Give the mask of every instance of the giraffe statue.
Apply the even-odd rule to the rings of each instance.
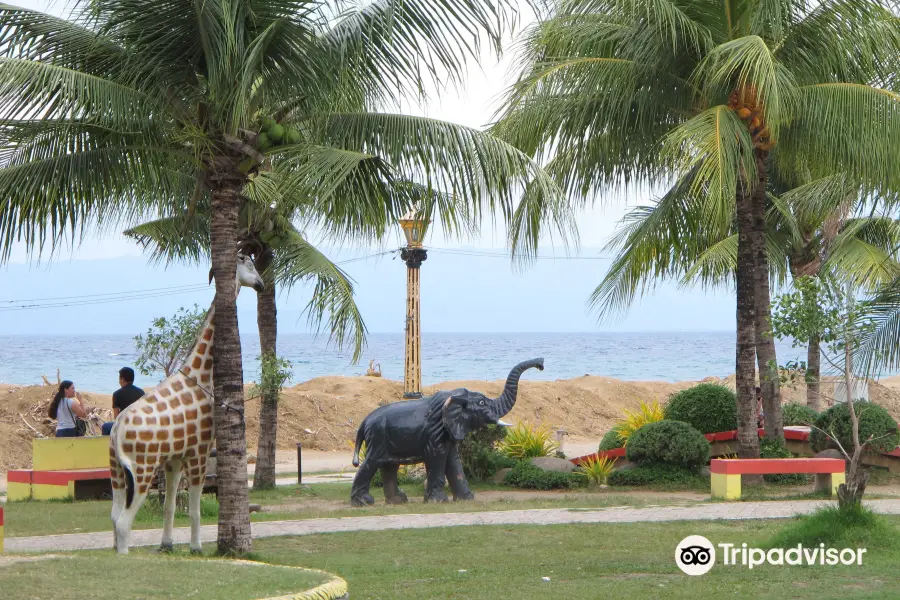
[[[130,531],[136,514],[146,497],[157,469],[165,469],[166,492],[161,550],[171,551],[176,497],[182,473],[187,474],[189,486],[189,510],[191,522],[191,552],[200,552],[200,499],[206,472],[206,464],[214,441],[213,388],[214,302],[208,311],[204,325],[191,353],[180,370],[165,379],[149,394],[141,398],[119,414],[110,433],[110,465],[113,499],[111,516],[114,527],[114,547],[119,554],[127,554]],[[264,285],[250,258],[239,253],[236,272],[236,292],[243,286],[253,287],[258,292],[263,290]]]

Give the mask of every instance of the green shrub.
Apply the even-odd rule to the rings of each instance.
[[[873,435],[875,439],[866,446],[871,450],[885,452],[895,449],[900,441],[896,422],[884,407],[867,401],[855,401],[854,406],[859,422],[859,442],[863,444]],[[810,441],[814,451],[818,452],[836,446],[821,430],[827,431],[836,437],[847,452],[852,452],[853,447],[851,422],[847,403],[839,403],[819,415],[810,434]]]
[[[576,470],[575,473],[584,478],[588,485],[593,486],[606,484],[609,476],[614,470],[616,459],[592,457],[581,463]]]
[[[782,405],[783,424],[786,426],[795,425],[812,425],[820,414],[806,405],[794,402]]]
[[[496,445],[506,436],[503,426],[489,425],[472,432],[459,443],[458,450],[466,478],[470,481],[482,481],[491,477],[501,468],[511,467],[515,463],[496,451]]]
[[[504,482],[509,485],[520,488],[541,490],[574,488],[585,484],[585,479],[576,473],[564,473],[544,470],[528,462],[522,461],[517,463],[505,477]]]
[[[852,505],[842,509],[835,505],[820,508],[811,514],[797,517],[771,538],[763,547],[768,548],[791,548],[801,544],[807,548],[814,548],[822,544],[830,547],[845,548],[891,549],[900,546],[900,530],[884,517],[861,505]]]
[[[779,439],[766,437],[760,441],[760,454],[761,458],[789,458],[794,457]],[[811,475],[801,474],[766,474],[763,477],[766,482],[775,484],[792,485],[797,485],[807,483],[811,479]]]
[[[533,425],[520,421],[513,426],[507,429],[503,438],[497,445],[497,449],[502,453],[514,459],[523,460],[540,457],[553,456],[560,446],[553,438],[553,433],[548,425]]]
[[[677,421],[665,420],[644,425],[630,437],[626,450],[626,456],[628,460],[639,464],[658,463],[674,465],[688,468],[706,464],[709,459],[710,444],[702,434],[687,423]]]
[[[702,434],[737,430],[736,395],[729,388],[719,385],[706,383],[702,383],[672,395],[664,408],[665,418],[669,420],[681,421],[690,424]]]
[[[708,485],[708,483],[697,470],[680,467],[674,465],[654,464],[644,464],[628,470],[617,470],[612,472],[607,479],[608,484],[614,486],[680,485],[681,486],[702,485]]]
[[[604,435],[598,449],[600,451],[605,451],[623,447],[624,443],[619,434],[616,428],[613,428]]]

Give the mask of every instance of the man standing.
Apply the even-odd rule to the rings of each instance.
[[[140,398],[145,395],[145,391],[134,385],[135,374],[134,370],[128,367],[123,367],[119,372],[119,379],[120,389],[113,392],[113,415],[116,419],[120,413]],[[102,430],[102,435],[109,435],[114,422],[103,423]]]

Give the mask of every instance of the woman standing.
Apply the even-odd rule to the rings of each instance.
[[[87,410],[81,397],[76,391],[73,382],[67,380],[62,382],[49,407],[49,416],[57,421],[56,437],[78,437],[76,417],[83,418],[87,417]]]

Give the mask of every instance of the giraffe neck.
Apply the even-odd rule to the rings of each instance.
[[[214,336],[214,301],[208,310],[207,315],[191,353],[186,358],[180,372],[187,377],[192,378],[204,385],[211,381],[212,372]]]

